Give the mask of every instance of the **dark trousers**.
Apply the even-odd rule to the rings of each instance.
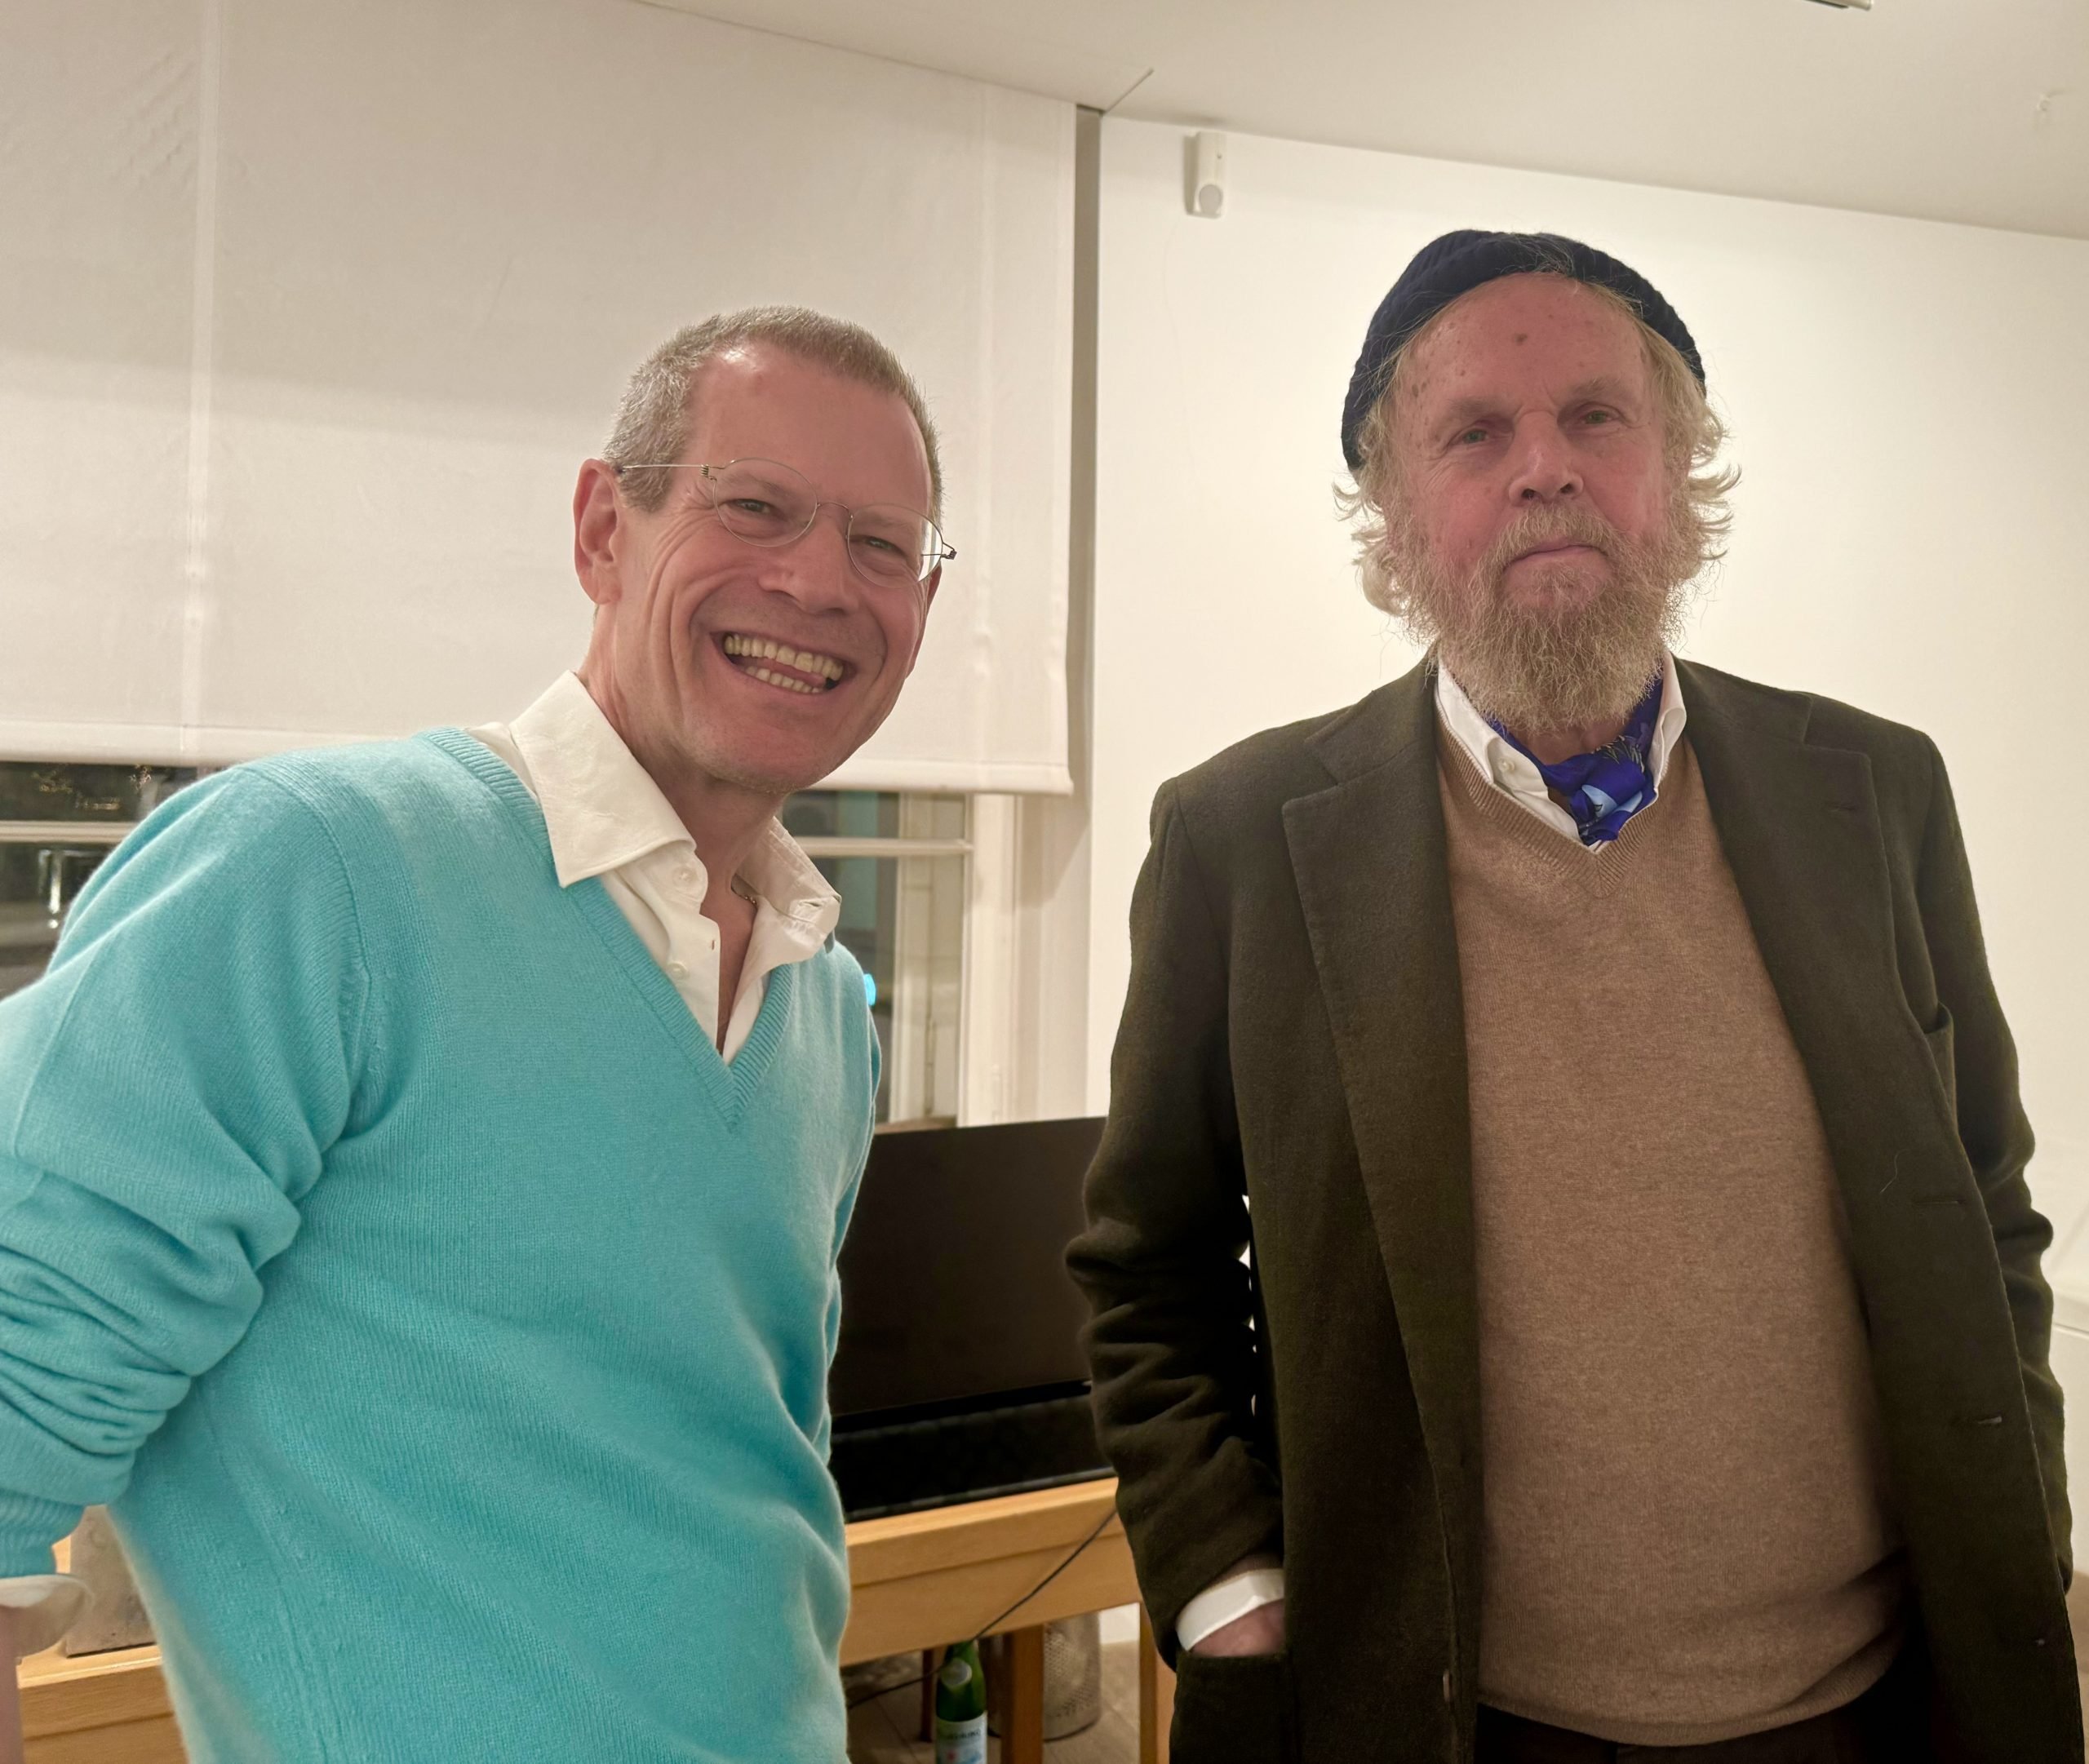
[[[1475,1764],[1932,1764],[1936,1755],[1929,1737],[1929,1687],[1926,1657],[1918,1642],[1904,1648],[1881,1681],[1848,1705],[1796,1723],[1705,1745],[1666,1747],[1624,1744],[1510,1715],[1483,1704],[1479,1710]]]

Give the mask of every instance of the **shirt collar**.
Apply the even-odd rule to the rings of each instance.
[[[694,843],[678,815],[574,674],[567,671],[508,726],[543,814],[561,887],[614,870],[663,846]]]
[[[1443,722],[1484,776],[1512,794],[1550,799],[1544,780],[1536,765],[1506,740],[1482,717],[1451,673],[1439,662],[1435,698]],[[1657,792],[1669,757],[1684,729],[1687,716],[1674,655],[1664,649],[1662,654],[1662,698],[1651,747],[1649,775]]]
[[[569,671],[510,725],[506,733],[524,764],[524,780],[539,801],[561,888],[623,868],[657,851],[681,848],[703,862],[685,825],[575,675]],[[765,906],[788,921],[795,935],[810,943],[824,942],[838,925],[841,899],[780,822],[771,819],[741,867],[740,877]]]
[[[763,902],[790,920],[796,931],[808,942],[823,942],[838,926],[841,898],[781,823],[772,819],[741,869],[741,875]]]

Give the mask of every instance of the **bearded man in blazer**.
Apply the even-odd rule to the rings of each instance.
[[[2041,1218],[2025,1182],[2031,1144],[1944,766],[1925,735],[1827,699],[1750,682],[1671,655],[1689,585],[1719,547],[1730,483],[1691,334],[1643,276],[1558,236],[1456,233],[1423,250],[1373,317],[1343,414],[1366,591],[1430,649],[1422,666],[1340,713],[1257,735],[1162,787],[1132,912],[1133,968],[1085,1230],[1069,1260],[1091,1300],[1095,1403],[1147,1606],[1178,1673],[1175,1764],[1526,1764],[1669,1758],[1692,1764],[2080,1764],[2084,1741],[2065,1593],[2072,1571]]]

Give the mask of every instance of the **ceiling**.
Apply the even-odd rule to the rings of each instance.
[[[1869,11],[1796,0],[640,0],[755,28],[1062,98],[1129,117],[1497,165],[2089,238],[2089,0],[1878,0]]]

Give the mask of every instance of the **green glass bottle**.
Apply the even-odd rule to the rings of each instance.
[[[987,1724],[984,1679],[976,1642],[968,1641],[949,1650],[937,1679],[934,1726],[935,1764],[987,1764]]]

